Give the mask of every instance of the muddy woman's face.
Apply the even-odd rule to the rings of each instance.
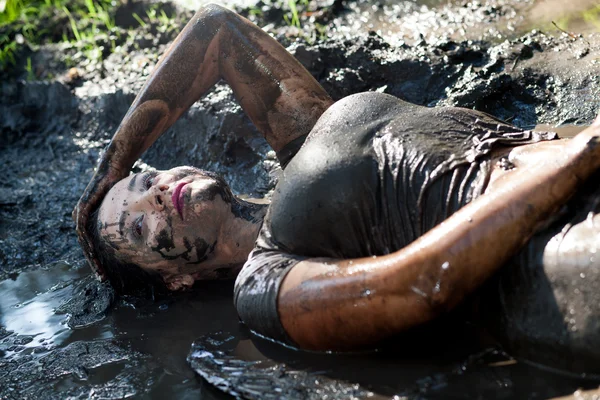
[[[116,254],[121,260],[134,263],[147,269],[159,271],[164,277],[184,274],[197,269],[198,264],[210,264],[223,222],[230,211],[230,190],[223,182],[208,175],[202,171],[191,167],[180,167],[165,171],[157,171],[135,174],[119,182],[109,191],[99,210],[100,235],[102,239],[115,249]]]

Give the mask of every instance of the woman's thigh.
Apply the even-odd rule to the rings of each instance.
[[[513,355],[568,371],[600,374],[600,184],[600,173],[598,171],[553,219],[534,236],[518,255],[509,262],[481,293],[479,308],[479,316]]]

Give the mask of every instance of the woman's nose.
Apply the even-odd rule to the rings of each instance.
[[[150,188],[147,193],[148,199],[157,210],[160,211],[164,210],[166,201],[167,193],[169,186],[165,184],[159,184]]]

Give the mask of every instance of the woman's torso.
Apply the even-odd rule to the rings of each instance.
[[[491,153],[505,146],[515,146],[555,138],[553,134],[524,131],[479,112],[457,108],[429,108],[417,106],[380,93],[364,93],[347,98],[335,104],[318,122],[303,145],[286,167],[274,194],[266,225],[270,244],[279,250],[302,256],[347,258],[386,254],[400,249],[441,222],[485,190],[492,170]],[[594,349],[600,348],[600,275],[600,255],[595,255],[596,248],[600,248],[600,185],[592,184],[597,175],[566,206],[556,220],[540,230],[497,276],[483,289],[477,321],[492,328],[514,354],[564,369],[600,373],[593,365],[600,357]]]
[[[275,190],[266,224],[274,241],[281,250],[302,256],[348,258],[387,254],[402,248],[447,218],[454,212],[484,191],[490,176],[492,151],[503,146],[514,146],[550,138],[551,134],[540,134],[522,130],[499,121],[484,113],[460,108],[429,108],[410,104],[388,95],[370,92],[351,96],[333,105],[315,126],[301,148],[287,165]]]

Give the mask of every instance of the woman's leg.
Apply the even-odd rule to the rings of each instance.
[[[100,161],[96,172],[73,212],[78,234],[86,257],[97,267],[96,272],[102,276],[101,269],[94,260],[86,226],[91,210],[95,209],[112,185],[129,174],[130,168],[140,155],[194,103],[222,78],[232,87],[235,95],[246,113],[275,151],[281,150],[285,145],[309,132],[321,115],[333,102],[326,92],[302,65],[269,35],[243,17],[217,5],[208,5],[196,13],[164,55],[138,95],[121,123]]]

